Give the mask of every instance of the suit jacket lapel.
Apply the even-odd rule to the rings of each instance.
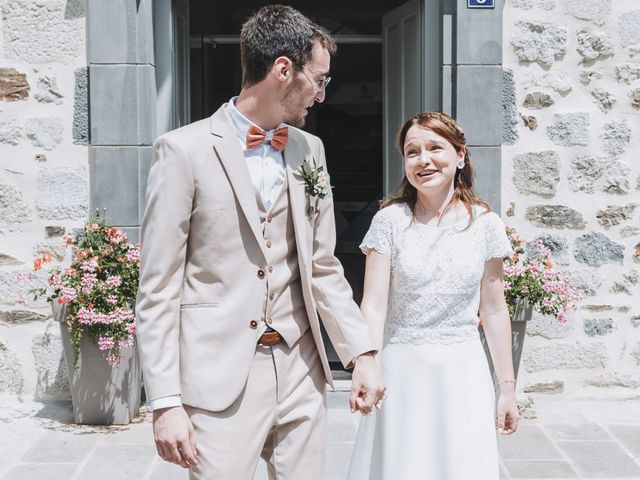
[[[289,196],[292,212],[292,217],[297,246],[300,267],[307,273],[307,248],[306,231],[308,224],[306,216],[306,198],[304,182],[301,176],[295,172],[302,164],[305,159],[310,156],[308,146],[303,136],[297,131],[290,129],[289,138],[287,145],[283,152],[286,164],[287,180],[289,191]]]
[[[234,191],[237,200],[265,258],[267,258],[264,245],[264,241],[254,187],[251,181],[248,170],[238,139],[224,110],[226,103],[211,116],[211,134],[218,138],[214,142],[214,148],[227,174],[230,183]]]

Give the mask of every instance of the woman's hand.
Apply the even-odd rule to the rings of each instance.
[[[496,428],[498,432],[503,435],[509,435],[515,432],[517,429],[520,416],[518,411],[514,389],[512,387],[501,391],[497,404],[497,409]]]

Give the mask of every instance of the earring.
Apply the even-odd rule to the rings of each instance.
[[[457,168],[461,170],[462,169],[464,168],[465,164],[464,159],[460,159],[458,163],[457,164]]]

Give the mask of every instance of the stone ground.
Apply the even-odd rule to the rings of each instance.
[[[149,413],[142,413],[133,424],[123,427],[73,426],[70,403],[41,403],[30,401],[18,402],[15,397],[6,396],[0,399],[0,480],[76,480],[80,479],[185,480],[187,474],[178,467],[161,462],[153,447]],[[529,397],[534,403],[525,410],[519,431],[513,436],[500,438],[501,470],[503,479],[589,478],[594,479],[640,479],[640,399],[612,400],[569,400],[541,395]],[[330,439],[329,437],[327,480],[337,480],[345,478],[359,417],[350,415],[346,407],[347,392],[339,391],[328,394]],[[266,480],[265,468],[261,464],[254,480]]]

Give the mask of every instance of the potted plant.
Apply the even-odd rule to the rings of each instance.
[[[527,322],[531,320],[534,310],[543,315],[554,316],[559,322],[565,322],[567,312],[575,310],[581,298],[577,291],[572,285],[568,273],[556,269],[553,264],[550,250],[539,240],[526,249],[527,244],[514,228],[507,226],[506,231],[514,253],[504,259],[503,265],[504,273],[504,292],[509,311],[512,333],[512,348],[514,375],[517,376],[522,355]],[[492,374],[494,372],[483,332],[481,327],[481,336],[490,364]]]
[[[137,293],[139,274],[139,248],[129,243],[125,233],[108,225],[102,220],[91,220],[76,238],[65,234],[65,245],[71,248],[71,261],[68,266],[50,265],[44,286],[30,291],[34,299],[45,297],[52,307],[54,318],[59,321],[71,391],[75,422],[82,424],[127,424],[139,411],[141,395],[141,370],[135,342],[136,329],[133,307]],[[39,271],[53,260],[50,255],[42,255],[34,260],[34,270]]]

